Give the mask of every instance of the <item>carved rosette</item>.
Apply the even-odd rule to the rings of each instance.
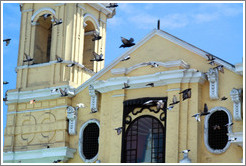
[[[237,89],[233,88],[230,93],[231,98],[233,102],[233,110],[234,120],[238,121],[242,120],[241,109],[241,103],[242,91],[241,89]]]
[[[93,112],[93,113],[98,111],[97,105],[97,101],[98,97],[97,96],[98,92],[94,89],[94,86],[90,85],[89,88],[89,94],[91,97],[91,102],[90,106],[91,108],[91,112]]]
[[[206,73],[209,81],[210,83],[210,87],[209,91],[210,97],[212,100],[219,99],[218,92],[218,71],[219,70],[210,68],[208,72]]]
[[[69,128],[68,132],[69,130],[69,135],[76,135],[76,131],[77,119],[77,109],[74,108],[70,106],[68,106],[67,109],[67,117],[69,121]]]

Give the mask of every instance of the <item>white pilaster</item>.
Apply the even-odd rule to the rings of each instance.
[[[219,70],[215,69],[210,68],[208,72],[205,74],[207,74],[210,85],[209,91],[210,97],[212,100],[219,99],[218,92],[218,71]]]
[[[237,89],[233,88],[230,93],[231,98],[233,102],[233,112],[234,120],[238,121],[242,120],[241,109],[241,103],[242,91],[241,89]]]

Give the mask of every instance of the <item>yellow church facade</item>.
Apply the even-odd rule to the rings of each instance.
[[[107,3],[23,3],[21,7],[21,30],[18,59],[18,63],[16,68],[17,76],[16,89],[8,91],[8,102],[7,123],[4,134],[3,163],[51,163],[55,162],[78,163],[158,163],[180,163],[184,162],[199,163],[241,163],[243,159],[243,68],[242,64],[233,65],[160,29],[154,29],[141,40],[105,68],[103,62],[90,61],[93,57],[92,52],[105,55],[106,25],[108,20],[116,14],[115,8],[107,8]],[[208,115],[200,116],[200,122],[193,115],[203,112],[207,105]],[[163,101],[162,109],[157,109],[156,104],[145,104],[151,101]],[[98,40],[92,41],[94,31],[99,33],[102,38]],[[185,98],[181,91],[191,89],[191,95]],[[54,19],[62,19],[62,24],[53,26]],[[25,54],[35,60],[25,63]],[[214,65],[209,64],[208,58],[210,54],[213,58]],[[62,62],[57,62],[57,57],[63,58]],[[182,150],[190,150],[187,154],[183,154]],[[65,91],[66,95],[61,95],[60,90]],[[173,104],[175,96],[179,102]],[[122,60],[129,56],[129,60]],[[68,68],[69,63],[74,65]],[[49,14],[47,18],[42,15]],[[218,69],[223,65],[223,70]],[[32,104],[30,100],[36,100]],[[225,95],[226,99],[222,99]]]

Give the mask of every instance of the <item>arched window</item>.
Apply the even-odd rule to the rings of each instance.
[[[165,150],[164,143],[165,137],[163,124],[156,118],[152,116],[148,115],[144,115],[137,118],[133,121],[130,124],[126,131],[125,139],[125,143],[124,162],[129,163],[162,163],[166,160],[164,159],[165,155],[164,148]]]
[[[79,141],[79,152],[80,156],[84,162],[94,162],[97,158],[98,154],[99,142],[99,123],[97,120],[93,119],[92,119],[83,124],[80,130]]]
[[[89,61],[92,59],[94,59],[93,52],[94,50],[95,52],[95,42],[97,41],[92,41],[93,37],[93,32],[96,30],[93,23],[92,22],[88,20],[88,21],[84,22],[86,23],[84,39],[84,43],[83,58],[83,65],[87,68],[93,71],[94,69],[94,61]]]
[[[34,52],[34,63],[36,64],[48,62],[50,61],[50,53],[51,45],[52,27],[51,16],[45,18],[41,16],[40,16],[36,22],[35,29],[35,33]]]
[[[224,126],[227,124],[232,122],[231,114],[230,113],[226,108],[222,107],[213,107],[209,112],[211,113],[205,117],[204,132],[204,137],[205,145],[210,152],[213,153],[217,153],[217,154],[225,152],[225,150],[229,147],[230,143],[228,140],[228,133],[231,133],[231,126]]]

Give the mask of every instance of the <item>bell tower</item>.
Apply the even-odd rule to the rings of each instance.
[[[31,90],[64,85],[68,85],[75,88],[79,86],[104,67],[104,61],[97,62],[90,60],[94,59],[93,52],[104,55],[105,51],[106,29],[106,23],[108,18],[112,18],[115,13],[113,9],[106,8],[106,4],[89,3],[85,4],[76,3],[70,3],[54,4],[48,3],[44,4],[40,3],[23,3],[21,8],[22,12],[21,23],[21,30],[17,69],[17,89],[22,90]],[[98,40],[92,40],[95,33],[102,38]],[[26,56],[34,60],[27,62],[22,62],[26,60]],[[64,61],[60,62],[57,62],[57,57],[60,57]],[[71,67],[66,66],[73,63],[75,63],[75,65]]]
[[[20,37],[17,67],[16,66],[17,78],[16,89],[8,90],[6,104],[8,105],[7,118],[7,123],[4,135],[4,162],[45,162],[66,161],[73,156],[76,150],[70,146],[69,139],[77,132],[68,132],[68,126],[76,128],[76,117],[75,110],[71,107],[72,101],[72,97],[75,96],[75,89],[101,70],[104,66],[104,61],[90,61],[94,58],[93,53],[102,54],[104,60],[106,35],[106,27],[107,19],[112,18],[115,14],[115,9],[110,8],[106,8],[107,3],[20,3],[21,11],[21,22]],[[60,95],[63,93],[52,93],[53,89],[67,89],[68,95]]]

